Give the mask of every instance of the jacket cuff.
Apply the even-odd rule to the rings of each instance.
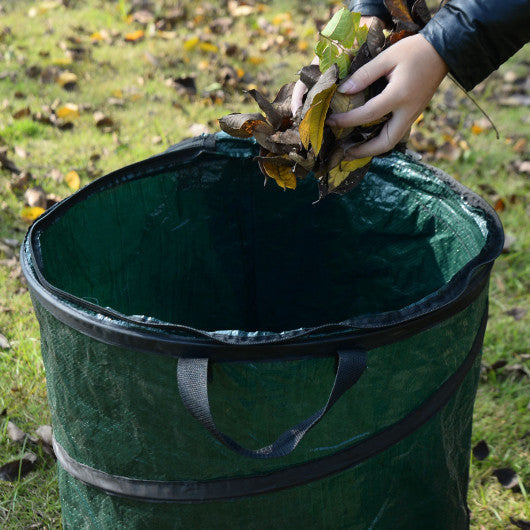
[[[349,10],[352,12],[356,12],[361,13],[362,16],[375,16],[379,18],[388,24],[391,23],[391,17],[382,0],[351,0],[349,4]]]
[[[444,6],[420,32],[445,61],[454,77],[466,90],[470,90],[485,78],[524,45],[529,21],[529,9],[525,14],[524,4],[528,9],[528,0],[453,0]],[[500,3],[504,6],[501,10]]]

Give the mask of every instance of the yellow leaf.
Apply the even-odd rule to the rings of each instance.
[[[319,153],[322,144],[324,124],[330,103],[337,87],[335,84],[330,87],[320,92],[314,98],[311,107],[307,112],[299,126],[299,130],[302,143],[307,150],[310,142],[312,146],[315,156]]]
[[[478,135],[484,132],[485,129],[479,125],[475,124],[473,124],[471,128],[471,132],[476,135]]]
[[[205,71],[203,70],[208,70],[211,68],[210,61],[206,60],[202,60],[198,62],[197,66],[198,70]]]
[[[245,70],[239,67],[236,67],[236,72],[239,79],[243,78],[243,77],[245,74]]]
[[[273,178],[279,186],[283,188],[296,189],[296,177],[292,170],[292,166],[286,165],[280,165],[263,161],[262,166],[265,171],[269,177]]]
[[[57,78],[57,82],[59,85],[63,87],[67,85],[73,85],[73,84],[77,83],[78,78],[77,78],[76,74],[66,71],[65,72],[61,72]]]
[[[256,65],[262,64],[265,60],[263,57],[257,56],[250,56],[248,59],[251,64]]]
[[[168,40],[175,40],[177,37],[177,32],[173,31],[164,31],[160,30],[155,34],[158,36],[163,39]]]
[[[143,30],[136,30],[136,31],[128,33],[125,36],[125,41],[130,42],[136,42],[141,40],[144,38],[145,34]]]
[[[24,220],[29,221],[33,221],[39,217],[43,212],[44,214],[45,209],[41,207],[33,206],[35,207],[24,207],[21,212],[21,216]]]
[[[71,103],[67,103],[61,107],[56,110],[56,116],[60,118],[75,118],[80,116],[78,105]]]
[[[67,66],[71,64],[72,64],[73,61],[71,57],[60,57],[62,58],[57,58],[53,59],[52,63],[57,66]]]
[[[209,53],[217,53],[219,52],[219,48],[214,44],[209,42],[201,42],[199,45],[199,49],[204,52]]]
[[[80,178],[78,174],[75,170],[72,170],[67,173],[64,180],[67,184],[72,191],[77,191],[80,187]]]
[[[289,13],[280,13],[276,15],[275,15],[272,21],[272,24],[278,26],[276,25],[280,25],[283,23],[291,20],[291,14]]]
[[[104,40],[105,40],[101,32],[98,31],[93,33],[90,36],[90,40],[94,42],[100,42]]]
[[[297,42],[297,47],[299,51],[303,52],[307,51],[309,47],[309,43],[305,40],[301,40]]]
[[[122,99],[123,97],[123,91],[120,89],[116,89],[112,91],[112,96],[116,98]]]
[[[195,36],[194,36],[184,42],[183,45],[184,50],[189,51],[193,49],[198,45],[200,41],[199,37]]]
[[[351,160],[344,160],[329,172],[328,177],[328,190],[331,191],[339,187],[346,178],[354,171],[365,166],[370,163],[373,157],[372,156],[363,158]]]

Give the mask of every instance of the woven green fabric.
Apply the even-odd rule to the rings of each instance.
[[[262,475],[333,455],[374,436],[412,414],[457,371],[476,342],[487,307],[487,284],[463,307],[401,340],[390,340],[368,352],[368,369],[287,457],[260,460],[241,456],[219,442],[185,410],[177,389],[177,355],[164,355],[112,339],[106,332],[114,326],[130,336],[147,333],[175,343],[196,338],[191,330],[153,330],[152,323],[166,322],[200,329],[207,344],[233,343],[233,349],[270,340],[270,357],[211,362],[209,389],[210,407],[220,429],[248,448],[259,448],[324,405],[334,381],[336,360],[330,353],[274,358],[276,342],[303,334],[310,328],[336,322],[342,324],[306,335],[322,341],[356,337],[364,330],[392,325],[393,330],[443,308],[488,267],[502,246],[502,231],[493,214],[474,196],[438,172],[400,153],[376,161],[361,185],[344,197],[329,197],[315,205],[316,184],[307,178],[295,192],[284,192],[272,183],[263,188],[252,143],[220,136],[183,144],[173,151],[100,179],[36,222],[23,247],[23,264],[39,323],[54,433],[57,442],[74,461],[115,476],[158,481],[201,481]],[[479,356],[450,400],[422,426],[376,455],[341,472],[276,491],[218,501],[161,503],[115,496],[71,476],[58,464],[64,528],[76,529],[185,528],[460,529],[469,527],[466,503],[472,412],[480,366]],[[87,333],[63,317],[70,312],[91,322]],[[126,315],[122,320],[107,309]]]

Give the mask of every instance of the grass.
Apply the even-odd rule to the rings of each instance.
[[[242,90],[255,84],[273,94],[282,84],[295,78],[297,69],[311,60],[315,31],[314,19],[328,20],[328,7],[319,2],[273,2],[261,12],[235,18],[230,30],[217,34],[209,29],[213,18],[227,15],[216,2],[207,13],[195,2],[181,2],[187,17],[162,35],[154,33],[152,24],[145,27],[146,37],[138,43],[125,43],[123,35],[144,27],[127,19],[129,1],[78,0],[40,4],[25,0],[3,4],[0,22],[0,72],[7,73],[0,80],[0,144],[8,147],[8,155],[22,171],[31,173],[32,183],[61,198],[73,192],[66,183],[53,178],[54,172],[78,171],[83,185],[98,176],[161,151],[192,133],[191,124],[206,125],[212,133],[218,129],[216,118],[231,112],[257,109]],[[506,312],[514,308],[529,309],[528,292],[529,269],[527,208],[528,180],[514,169],[514,162],[528,158],[528,145],[519,141],[530,136],[527,108],[501,106],[494,100],[506,83],[503,76],[508,72],[526,73],[530,55],[528,49],[520,52],[476,90],[476,96],[502,133],[499,141],[489,129],[473,132],[472,125],[482,123],[482,115],[447,82],[415,129],[433,140],[438,147],[429,160],[496,205],[507,234],[516,238],[509,252],[498,258],[491,281],[491,314],[484,349],[484,363],[490,366],[498,360],[528,365],[528,315],[517,321]],[[492,452],[484,462],[472,459],[469,503],[472,513],[472,529],[514,528],[509,518],[530,520],[527,490],[530,479],[528,377],[514,377],[504,368],[484,374],[478,392],[474,419],[473,444],[485,438]],[[8,417],[30,434],[50,420],[46,399],[45,379],[39,348],[39,330],[13,250],[0,245],[0,330],[12,347],[0,350],[0,411],[6,408]],[[0,482],[0,526],[4,528],[60,528],[60,510],[53,462],[42,455],[38,469],[16,482]],[[16,177],[0,168],[0,242],[6,238],[21,241],[28,225],[19,215],[24,203],[24,186],[17,187]],[[13,114],[28,106],[33,114],[75,103],[80,110],[71,130],[64,130],[26,118],[14,119]],[[75,89],[69,92],[56,83],[28,76],[28,68],[37,66],[43,71],[60,68],[78,75]],[[0,464],[17,457],[28,449],[8,442],[5,420],[0,425]],[[520,477],[519,492],[504,489],[491,473],[497,467],[512,467]],[[236,87],[219,90],[218,72],[225,66],[239,68],[246,74]],[[197,95],[188,98],[178,94],[170,80],[196,72]],[[208,52],[196,47],[185,50],[185,42],[194,36],[218,46],[219,52]],[[104,131],[95,126],[93,112],[100,111],[112,119],[112,130]],[[464,147],[457,157],[439,158],[444,143]],[[162,14],[177,3],[157,1],[154,7]],[[92,43],[91,34],[107,32],[109,42]],[[30,9],[44,4],[51,8],[30,18]],[[229,45],[238,46],[235,55],[226,54]],[[457,126],[447,126],[449,116],[457,119]],[[448,105],[448,90],[454,94]]]

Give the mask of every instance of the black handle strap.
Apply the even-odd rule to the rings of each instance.
[[[345,392],[358,381],[366,367],[366,352],[362,350],[342,350],[337,352],[338,362],[334,384],[325,406],[303,421],[280,435],[271,445],[255,450],[251,450],[244,448],[227,435],[218,430],[213,419],[210,408],[208,394],[208,358],[179,358],[177,369],[178,388],[183,403],[192,416],[196,419],[217,439],[222,442],[225,446],[242,455],[253,458],[272,458],[285,456],[291,453],[310,429],[314,427]]]

